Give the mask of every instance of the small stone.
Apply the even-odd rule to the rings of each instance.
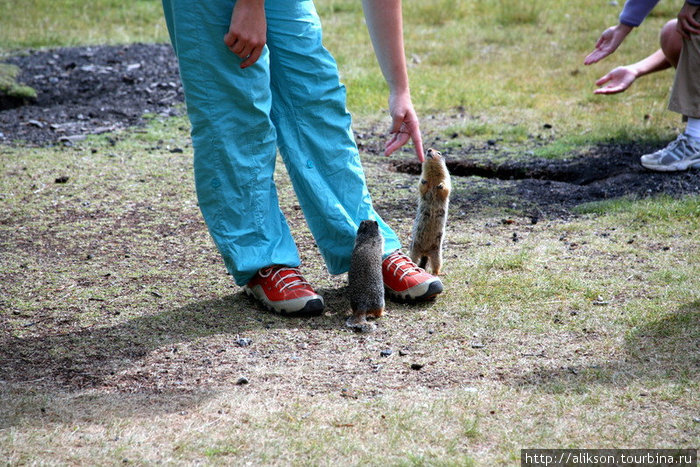
[[[68,176],[60,176],[55,179],[55,183],[58,184],[64,184],[68,182],[69,178]]]
[[[412,363],[410,367],[413,370],[417,370],[415,371],[421,370],[424,366],[424,364],[416,363]]]
[[[485,346],[483,343],[479,342],[474,342],[470,344],[471,348],[478,349],[484,348]]]
[[[346,326],[351,329],[356,333],[365,334],[372,333],[376,328],[376,323],[369,322],[365,319],[357,320],[353,317],[350,317],[346,322]]]
[[[252,342],[251,339],[247,338],[240,338],[236,340],[236,344],[241,347],[245,347],[249,346]]]
[[[236,381],[236,385],[242,386],[240,385],[245,385],[249,384],[249,380],[245,377],[241,377]]]
[[[67,144],[71,144],[75,142],[81,141],[86,139],[86,135],[71,135],[67,136],[63,136],[58,139],[61,142]]]
[[[390,349],[385,349],[380,352],[380,355],[383,357],[388,357],[392,355],[393,353],[394,352]]]
[[[404,356],[408,355],[409,352],[408,351],[404,349],[400,349],[399,352],[399,356]]]

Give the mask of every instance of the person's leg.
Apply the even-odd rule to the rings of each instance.
[[[677,20],[674,19],[667,22],[663,27],[660,34],[660,46],[668,62],[675,68],[677,67],[679,58],[683,43],[683,39],[676,29]]]
[[[164,11],[174,47],[177,53],[192,130],[196,190],[201,211],[216,245],[221,253],[227,268],[239,285],[247,284],[260,268],[276,264],[297,267],[300,262],[295,245],[286,222],[279,208],[273,175],[276,153],[275,129],[269,117],[271,101],[268,52],[264,52],[256,64],[243,70],[239,68],[240,60],[224,45],[223,38],[229,27],[234,0],[203,0],[199,1],[163,0]]]
[[[687,117],[687,126],[685,132],[667,146],[659,151],[641,157],[641,164],[650,170],[663,171],[680,171],[692,168],[700,168],[700,35],[693,35],[688,39],[684,39],[677,66],[674,83],[669,102],[669,110],[676,112]],[[700,13],[695,17],[700,20]]]
[[[337,66],[331,54],[323,47],[320,22],[312,1],[267,0],[266,5],[268,28],[268,45],[270,52],[271,84],[273,94],[272,117],[278,131],[278,144],[305,217],[331,274],[347,272],[358,226],[362,220],[371,219],[378,222],[385,241],[386,254],[401,247],[396,235],[373,209],[351,128],[351,118],[346,108],[345,88],[339,81]]]
[[[332,56],[322,45],[321,26],[312,1],[289,2],[285,0],[266,0],[273,100],[272,117],[278,129],[279,147],[309,226],[331,274],[340,274],[348,270],[357,229],[361,221],[369,219],[377,221],[385,241],[385,258],[381,266],[386,290],[391,298],[403,300],[426,300],[434,297],[444,289],[441,281],[418,267],[405,255],[399,251],[400,243],[397,236],[373,209],[351,128],[351,118],[346,108],[345,88],[339,81],[337,66]]]

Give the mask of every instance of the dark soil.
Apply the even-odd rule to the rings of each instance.
[[[176,114],[182,111],[183,94],[178,75],[177,63],[171,47],[165,44],[135,44],[124,46],[108,46],[65,48],[46,51],[31,51],[11,58],[5,61],[19,66],[22,71],[18,81],[35,89],[38,96],[36,101],[20,107],[0,109],[0,142],[44,146],[60,142],[69,143],[88,134],[98,134],[144,123],[143,116],[148,113],[166,115]]]
[[[34,88],[38,94],[36,102],[14,108],[0,109],[0,142],[15,145],[37,145],[70,144],[88,134],[97,134],[144,123],[144,114],[174,115],[183,112],[183,91],[178,76],[177,63],[170,46],[163,44],[132,44],[134,45],[67,48],[44,51],[32,51],[5,60],[23,69],[19,81]],[[476,191],[454,193],[453,202],[463,210],[472,211],[481,205],[502,203],[509,196],[518,200],[516,210],[533,217],[567,215],[574,206],[587,202],[624,196],[643,197],[663,193],[674,196],[700,192],[700,171],[666,174],[647,171],[639,165],[639,155],[658,149],[658,145],[610,142],[563,161],[519,157],[509,162],[496,164],[484,150],[465,149],[447,154],[452,176],[477,176],[493,179],[506,196],[498,199]],[[419,174],[417,162],[401,160],[392,163],[397,171]],[[378,141],[367,141],[359,134],[358,139],[362,151],[377,152]]]
[[[491,161],[488,156],[474,157],[472,149],[463,150],[446,156],[448,168],[453,176],[476,176],[491,179],[498,184],[503,196],[498,199],[491,198],[487,200],[495,207],[509,208],[533,218],[567,216],[573,208],[583,203],[623,197],[642,198],[655,195],[664,194],[675,197],[693,193],[700,193],[700,174],[699,170],[677,173],[662,173],[650,171],[641,166],[639,159],[641,155],[658,150],[659,146],[645,144],[612,142],[587,149],[584,154],[575,154],[569,159],[556,161],[538,158],[512,160],[498,164]],[[463,211],[478,211],[485,200],[481,191],[471,193],[467,191],[453,194],[452,199]],[[417,161],[402,160],[391,163],[397,171],[415,174],[420,174],[420,166]],[[513,199],[517,199],[517,206],[509,206]]]

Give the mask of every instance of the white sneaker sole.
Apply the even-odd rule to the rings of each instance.
[[[242,288],[246,294],[254,298],[264,305],[264,307],[270,311],[284,315],[303,316],[311,316],[320,315],[323,311],[325,306],[323,299],[320,295],[316,295],[281,301],[272,301],[268,299],[261,286],[257,285],[252,289],[246,285]]]
[[[425,282],[417,285],[403,292],[398,292],[385,285],[385,290],[390,299],[400,302],[410,302],[425,301],[433,299],[444,290],[442,282],[437,277],[434,280]]]
[[[689,161],[683,160],[678,161],[671,164],[659,164],[652,162],[646,162],[642,159],[640,162],[642,166],[650,170],[663,172],[667,172],[684,171],[693,168],[700,168],[700,160]]]

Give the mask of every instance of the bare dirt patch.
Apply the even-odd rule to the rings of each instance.
[[[0,342],[0,380],[15,385],[67,389],[101,388],[128,391],[195,391],[203,387],[234,386],[243,375],[250,383],[291,390],[302,387],[311,392],[338,392],[349,398],[358,397],[358,386],[380,391],[416,386],[435,388],[453,387],[525,372],[515,364],[485,371],[491,346],[511,346],[528,355],[527,344],[517,344],[518,336],[501,337],[500,343],[484,342],[482,337],[455,337],[440,301],[418,308],[391,303],[388,314],[413,316],[400,325],[389,322],[369,339],[345,331],[343,314],[348,308],[341,280],[312,277],[329,304],[329,313],[301,324],[264,313],[239,293],[230,294],[232,280],[222,274],[212,279],[212,265],[220,262],[210,244],[198,212],[193,206],[152,211],[135,203],[132,214],[114,217],[108,241],[100,229],[84,231],[79,206],[65,197],[62,205],[52,204],[53,223],[67,225],[61,233],[54,228],[13,234],[6,251],[24,258],[16,270],[4,276],[8,283],[27,282],[26,304],[11,306],[0,325],[5,334]],[[2,143],[18,146],[70,145],[85,135],[106,132],[143,123],[145,113],[172,115],[182,112],[182,92],[172,51],[168,45],[135,44],[131,46],[72,48],[30,52],[7,60],[23,68],[20,80],[38,90],[36,103],[0,111]],[[484,181],[476,183],[458,183],[452,201],[455,221],[488,207],[515,211],[535,219],[569,215],[573,207],[582,203],[628,195],[644,197],[661,192],[675,196],[700,192],[700,173],[659,174],[646,171],[637,165],[639,154],[655,149],[644,145],[610,143],[560,162],[534,158],[496,164],[488,155],[488,148],[463,148],[446,152],[454,178]],[[372,190],[399,191],[400,195],[375,196],[381,214],[409,227],[415,208],[411,195],[418,164],[410,159],[393,162],[397,185],[374,183]],[[356,135],[364,153],[379,153],[383,129]],[[186,254],[164,241],[176,230],[179,239],[193,237]],[[177,271],[178,284],[169,289],[170,276],[160,269],[167,257],[169,272]],[[287,209],[296,233],[302,222],[297,209]],[[506,225],[491,227],[498,238],[513,234]],[[24,220],[8,216],[2,222],[19,230]],[[46,286],[45,268],[57,275],[51,289]],[[131,268],[141,268],[152,259],[151,271],[131,275]],[[375,170],[384,159],[370,158],[367,171]],[[441,345],[446,336],[459,343],[452,349]],[[249,340],[247,345],[232,344],[230,335]],[[112,249],[106,254],[86,245],[105,245]],[[60,271],[79,269],[74,281]],[[66,184],[55,184],[45,191],[59,193]],[[86,237],[64,232],[72,225]],[[551,340],[568,340],[569,332],[562,332]],[[121,203],[118,192],[105,205]],[[80,314],[97,324],[76,322]],[[27,204],[41,198],[27,193]],[[302,254],[314,249],[311,238]],[[453,256],[465,253],[453,244]],[[440,141],[433,136],[431,145],[440,147]],[[182,170],[190,170],[182,157]],[[466,228],[454,222],[455,231]],[[213,293],[223,298],[207,299]],[[134,310],[142,315],[132,320]]]
[[[513,210],[533,218],[566,216],[578,205],[586,203],[624,197],[637,199],[662,194],[675,197],[700,192],[700,170],[678,173],[660,173],[647,170],[639,164],[640,155],[655,151],[659,147],[645,144],[611,142],[588,149],[583,153],[575,153],[565,160],[550,160],[541,158],[525,157],[503,162],[495,162],[487,155],[473,155],[479,151],[474,148],[461,149],[448,154],[448,168],[453,176],[482,177],[498,185],[504,196],[501,201],[483,197],[479,192],[457,194],[452,200],[464,210],[474,212],[484,208],[484,202]],[[397,171],[413,174],[420,174],[420,167],[416,161],[399,160],[391,163]],[[513,206],[513,199],[517,200],[517,205]]]
[[[170,46],[165,44],[133,44],[122,46],[105,46],[66,48],[39,51],[33,50],[10,58],[5,61],[19,66],[22,72],[18,80],[37,90],[37,101],[24,106],[0,109],[0,142],[44,146],[61,142],[69,143],[87,134],[98,134],[144,123],[143,116],[147,113],[166,115],[179,114],[182,108],[176,105],[183,102],[183,92],[179,81],[177,63]]]

